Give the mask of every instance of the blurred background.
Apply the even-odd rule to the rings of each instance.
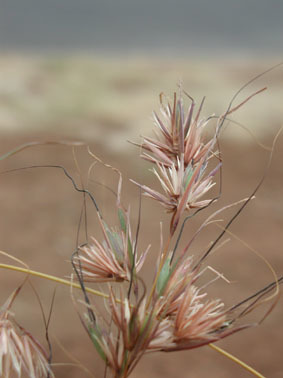
[[[223,114],[236,91],[256,76],[282,61],[283,41],[283,2],[276,0],[256,0],[229,2],[222,0],[175,1],[145,0],[141,2],[126,0],[49,0],[40,2],[36,0],[2,0],[0,6],[0,138],[1,155],[19,145],[33,141],[81,141],[90,145],[93,152],[125,173],[123,192],[125,205],[131,204],[134,224],[137,219],[139,193],[126,179],[131,178],[149,185],[155,185],[154,179],[148,170],[150,165],[139,160],[139,149],[129,144],[127,140],[139,142],[141,135],[152,135],[152,109],[159,110],[159,95],[162,91],[171,99],[179,84],[199,103],[206,96],[202,116]],[[76,245],[76,236],[83,199],[59,170],[38,168],[1,174],[0,249],[20,258],[33,269],[63,277],[70,276],[70,256]],[[283,273],[282,242],[283,212],[282,195],[283,173],[283,138],[279,137],[268,174],[256,198],[240,216],[231,229],[238,239],[229,234],[231,241],[211,258],[210,265],[224,273],[231,283],[215,282],[213,296],[223,298],[228,306],[241,300],[272,281],[273,277],[263,260],[250,250],[255,250],[272,264],[278,276]],[[239,124],[228,121],[219,140],[224,160],[222,198],[215,208],[248,196],[264,174],[274,136],[282,125],[283,65],[256,79],[238,95],[235,105],[263,87],[269,87],[230,117]],[[55,368],[56,378],[89,376],[77,366],[77,359],[97,377],[103,377],[103,367],[80,323],[67,288],[57,287],[49,335],[53,342],[54,362],[67,364]],[[117,179],[112,172],[96,165],[87,181],[87,176],[92,160],[84,147],[76,148],[75,154],[69,146],[38,146],[1,161],[1,171],[35,165],[62,164],[78,182],[82,181],[96,197],[105,216],[112,222],[115,200],[106,186],[116,189]],[[283,331],[282,320],[282,299],[261,326],[239,333],[217,344],[246,362],[268,377],[283,377],[281,344]],[[145,357],[133,374],[133,378],[148,376],[153,378],[190,377],[225,377],[250,377],[249,373],[205,346],[198,350],[166,355],[158,354]],[[143,199],[141,249],[152,243],[150,259],[143,273],[150,278],[152,265],[159,247],[159,221],[164,220],[166,233],[168,224],[162,209],[149,201]],[[44,329],[39,306],[30,287],[26,285],[14,306],[17,320],[44,342]],[[23,278],[19,273],[1,271],[3,290],[1,296],[2,303]],[[55,284],[32,278],[47,313],[50,305]],[[195,244],[191,253],[198,256],[220,231],[212,226]],[[97,235],[97,225],[93,209],[88,202],[89,235]],[[193,222],[187,232],[192,234],[210,212],[206,212]],[[258,321],[268,308],[262,308],[248,320]],[[234,213],[226,212],[226,221]],[[2,256],[2,262],[12,262]]]

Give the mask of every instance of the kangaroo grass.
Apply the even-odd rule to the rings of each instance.
[[[14,271],[23,273],[43,279],[45,279],[56,283],[75,288],[80,290],[81,288],[80,284],[51,275],[21,267],[5,264],[0,263],[0,268]],[[247,364],[231,354],[219,347],[212,343],[209,343],[208,346],[217,352],[239,365],[243,368],[248,371],[255,376],[261,378],[265,377],[253,368]],[[269,284],[250,297],[245,299],[230,309],[233,310],[251,300],[259,296],[269,292],[271,290],[275,288],[278,283],[283,283],[283,276],[275,282]],[[88,287],[85,287],[85,291],[91,294],[101,297],[108,299],[109,295],[106,294]]]
[[[265,171],[255,188],[247,198],[213,211],[202,224],[183,249],[179,247],[180,240],[190,219],[216,202],[222,194],[222,160],[219,139],[224,123],[230,115],[238,110],[254,97],[266,90],[266,87],[256,91],[237,104],[236,99],[245,88],[264,74],[283,64],[281,63],[252,78],[239,89],[232,98],[223,114],[216,120],[213,137],[206,137],[204,131],[215,117],[202,118],[205,96],[197,109],[195,100],[179,86],[179,92],[173,94],[173,98],[165,101],[165,94],[160,94],[160,115],[154,112],[155,137],[143,137],[142,144],[134,143],[140,147],[141,157],[152,164],[152,171],[159,184],[159,190],[131,180],[139,189],[139,208],[136,227],[133,229],[129,206],[124,206],[122,202],[122,175],[119,170],[105,163],[81,142],[31,142],[20,146],[1,156],[0,160],[7,159],[25,149],[40,145],[64,145],[72,147],[75,165],[80,175],[80,186],[63,166],[43,164],[9,170],[0,174],[30,169],[60,169],[84,199],[80,214],[75,251],[70,258],[74,274],[70,280],[32,270],[24,262],[12,257],[21,267],[1,263],[0,268],[20,272],[26,274],[23,283],[15,290],[2,307],[0,313],[0,339],[7,341],[0,357],[0,373],[8,377],[12,369],[20,376],[23,369],[32,378],[43,376],[50,378],[54,376],[51,367],[52,351],[48,330],[54,299],[54,294],[48,321],[44,316],[43,307],[37,294],[44,319],[46,338],[49,348],[49,355],[30,333],[18,324],[10,310],[16,297],[27,280],[32,276],[70,287],[73,303],[84,328],[105,365],[104,376],[111,374],[115,378],[128,378],[145,353],[186,351],[208,345],[214,350],[233,361],[257,377],[264,377],[259,372],[214,344],[218,341],[235,333],[260,324],[271,312],[278,300],[279,286],[282,282],[266,259],[234,235],[230,230],[231,225],[257,193],[269,170],[275,145],[281,130],[274,139]],[[220,298],[211,298],[205,290],[217,279],[225,276],[212,267],[204,265],[211,253],[224,244],[221,240],[227,234],[235,237],[262,259],[273,274],[274,281],[254,294],[227,308]],[[141,200],[142,195],[159,203],[170,214],[166,242],[163,246],[163,227],[160,227],[161,248],[157,257],[151,285],[147,285],[140,272],[147,256],[150,246],[140,252]],[[95,163],[100,163],[119,175],[115,206],[116,218],[107,223],[95,198],[83,181],[75,151],[76,146],[85,146],[89,155],[94,161],[88,170],[87,185]],[[236,205],[241,205],[224,227],[219,226],[220,233],[201,257],[194,259],[190,252],[190,247],[197,236],[209,225],[216,222],[215,217],[223,211]],[[97,216],[101,233],[100,240],[96,236],[89,239],[89,227],[86,202],[87,196],[91,201]],[[275,298],[260,322],[248,324],[239,324],[240,320],[258,306]],[[91,302],[91,295],[104,298],[105,314]],[[88,287],[86,283],[107,284],[106,293]],[[209,268],[216,277],[205,283],[201,278]],[[77,300],[73,295],[73,288],[81,290],[84,300]],[[216,195],[210,195],[212,188],[219,179],[219,187]],[[81,227],[85,227],[84,242],[80,243]],[[184,94],[189,104],[187,110],[184,101]],[[84,318],[79,307],[83,306]],[[176,236],[175,246],[171,246]],[[2,255],[11,256],[0,251]]]

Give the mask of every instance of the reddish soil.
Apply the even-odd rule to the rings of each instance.
[[[76,243],[76,236],[83,197],[75,191],[71,183],[58,168],[38,168],[1,174],[1,188],[0,249],[24,261],[32,269],[62,277],[70,276],[71,271],[69,260]],[[263,259],[267,259],[279,276],[283,274],[282,244],[283,240],[283,189],[283,138],[281,137],[276,147],[272,163],[265,180],[256,197],[240,215],[231,228],[233,235],[226,235],[232,240],[209,258],[208,264],[225,274],[231,284],[218,280],[213,286],[213,295],[222,298],[228,306],[245,298],[273,280],[272,273]],[[57,338],[67,351],[91,371],[94,377],[103,377],[103,365],[84,331],[73,305],[68,287],[57,286],[50,328],[50,335],[53,345],[54,363],[65,363],[54,369],[57,378],[88,377],[84,371],[69,364],[74,362],[61,350],[56,342]],[[267,377],[278,378],[283,376],[282,346],[283,326],[282,297],[262,325],[238,333],[217,344],[249,364]],[[169,354],[155,354],[147,356],[141,361],[132,377],[171,378],[175,377],[194,378],[215,377],[251,377],[250,373],[208,347],[196,350]],[[248,196],[256,186],[265,171],[269,153],[257,146],[246,144],[241,145],[222,141],[222,147],[224,160],[222,198],[213,209]],[[104,160],[125,172],[123,193],[124,203],[131,203],[132,215],[136,222],[139,191],[125,180],[130,177],[148,184],[153,180],[148,171],[149,164],[138,160],[138,152],[134,147],[125,145],[129,153],[114,155],[93,143],[90,147]],[[76,171],[70,147],[54,146],[43,146],[23,151],[1,162],[1,171],[34,165],[52,164],[63,165],[79,183],[79,176]],[[159,243],[159,221],[166,219],[163,210],[149,200],[143,199],[140,241],[141,248],[151,243],[151,254],[143,273],[151,278],[151,267],[155,260]],[[13,308],[17,320],[44,343],[44,328],[40,308],[30,285],[26,284]],[[105,168],[95,167],[88,187],[97,199],[103,213],[110,223],[113,218],[116,223],[114,210],[115,197],[105,188],[94,181],[116,188],[116,175]],[[48,314],[55,284],[32,276],[30,280],[41,298],[44,309]],[[3,304],[9,293],[23,280],[23,274],[1,269],[2,288],[1,299]],[[210,241],[216,237],[220,231],[216,226],[210,226],[192,247],[191,254],[200,255]],[[28,135],[22,136],[2,136],[0,147],[2,153],[34,138]],[[91,161],[84,148],[77,148],[78,164],[85,180]],[[209,213],[209,209],[187,225],[183,238],[183,244]],[[249,323],[259,321],[272,302],[268,302],[244,320]],[[87,202],[90,235],[96,235],[95,211],[91,203]],[[226,221],[234,214],[232,210],[223,215]],[[1,256],[1,262],[12,263],[6,258]],[[265,144],[271,145],[271,140],[264,140]],[[247,245],[258,253],[251,252]],[[234,234],[243,241],[236,240]],[[166,233],[167,223],[163,226]]]

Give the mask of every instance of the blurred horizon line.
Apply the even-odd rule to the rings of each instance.
[[[106,59],[116,58],[120,60],[127,59],[164,59],[168,61],[171,61],[175,59],[178,61],[184,61],[188,60],[197,61],[201,59],[216,61],[238,62],[245,61],[245,63],[259,63],[257,59],[260,58],[260,63],[263,64],[267,62],[273,61],[278,63],[283,62],[283,55],[278,52],[275,52],[263,55],[261,50],[256,50],[250,51],[246,49],[234,49],[231,51],[227,51],[227,49],[196,49],[193,51],[186,52],[176,49],[173,51],[168,51],[168,49],[160,49],[156,51],[145,49],[133,49],[129,50],[125,49],[93,48],[56,48],[52,47],[34,48],[4,48],[0,46],[0,57],[21,57],[28,57],[32,58],[43,57],[69,58],[74,57]]]

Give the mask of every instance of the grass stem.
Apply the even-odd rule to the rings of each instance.
[[[81,288],[80,284],[74,283],[68,280],[64,279],[37,271],[30,270],[26,268],[14,266],[15,265],[3,264],[1,262],[0,267],[1,268],[16,271],[24,273],[41,278],[50,280],[51,281],[61,284],[79,289],[81,289]],[[107,298],[110,297],[106,294],[88,287],[86,287],[85,290],[90,293],[101,297]]]
[[[264,376],[254,369],[236,357],[219,347],[214,344],[209,344],[209,347],[221,354],[227,358],[233,361],[248,371],[255,376],[259,378],[265,378]]]

